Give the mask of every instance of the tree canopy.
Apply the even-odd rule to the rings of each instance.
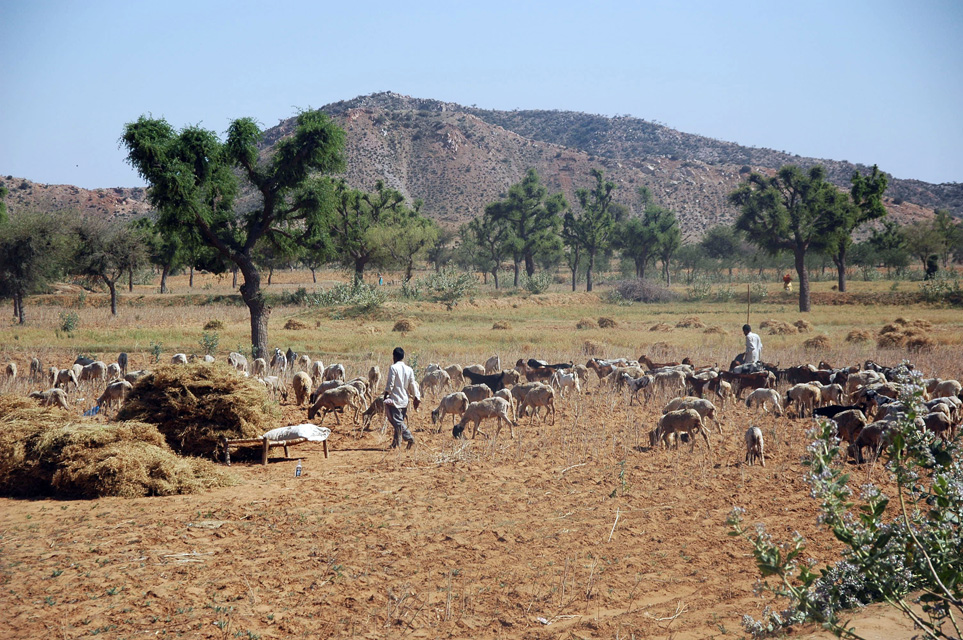
[[[592,189],[581,188],[575,191],[580,207],[580,214],[576,215],[573,211],[567,211],[564,217],[563,228],[563,236],[566,244],[575,245],[584,252],[586,261],[586,291],[593,291],[593,271],[597,255],[609,247],[616,220],[614,213],[610,208],[616,184],[604,178],[604,171],[592,168],[591,173],[595,183]]]

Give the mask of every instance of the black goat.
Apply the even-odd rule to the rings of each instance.
[[[859,410],[865,413],[867,409],[866,405],[859,404],[857,405],[844,406],[842,405],[829,405],[817,408],[813,412],[813,417],[817,418],[821,417],[831,419],[835,418],[836,415],[847,410]]]
[[[472,384],[483,384],[489,387],[493,393],[505,388],[503,371],[492,375],[478,374],[466,368],[462,372],[463,376],[471,381]]]

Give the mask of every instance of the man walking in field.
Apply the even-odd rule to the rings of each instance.
[[[743,331],[746,337],[746,348],[744,362],[746,364],[751,364],[757,362],[761,359],[762,346],[760,337],[751,331],[751,327],[748,323],[743,326]]]
[[[388,371],[386,385],[384,393],[384,402],[388,420],[394,428],[391,448],[398,448],[403,439],[407,444],[406,448],[410,449],[415,442],[406,424],[407,410],[410,400],[417,411],[420,404],[420,393],[412,368],[403,362],[405,351],[400,347],[396,347],[393,351],[393,358],[394,362]]]

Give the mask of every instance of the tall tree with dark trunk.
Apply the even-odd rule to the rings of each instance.
[[[746,234],[748,241],[773,255],[786,250],[793,254],[799,285],[799,312],[811,311],[810,284],[805,261],[807,251],[824,249],[827,242],[827,229],[832,229],[840,218],[841,208],[846,202],[843,193],[825,179],[825,171],[821,166],[812,167],[807,173],[792,164],[781,168],[772,178],[754,172],[735,190],[729,194],[729,202],[741,209],[735,226]]]
[[[164,120],[144,117],[126,125],[122,140],[128,151],[128,161],[149,184],[148,197],[160,213],[160,223],[168,232],[186,225],[196,229],[203,241],[236,266],[243,276],[240,293],[250,312],[252,349],[256,357],[265,356],[268,345],[268,320],[270,313],[261,285],[261,274],[253,258],[253,251],[259,240],[269,233],[293,237],[304,236],[310,227],[324,218],[333,196],[330,181],[321,174],[343,171],[344,132],[320,110],[299,112],[293,134],[278,141],[271,156],[262,159],[259,146],[263,133],[253,119],[243,118],[230,123],[224,143],[213,132],[196,127],[187,127],[178,133]],[[254,207],[238,210],[235,205],[240,174],[251,185],[259,200]]]
[[[327,224],[327,229],[336,252],[345,267],[353,270],[355,281],[362,282],[365,270],[369,263],[377,263],[384,258],[381,229],[386,225],[389,215],[406,209],[404,197],[400,192],[387,186],[382,180],[377,181],[375,192],[369,193],[349,187],[343,179],[335,185],[335,203]]]
[[[67,225],[62,217],[53,214],[25,212],[19,214],[12,220],[0,223],[0,297],[13,299],[16,318],[21,325],[26,322],[24,299],[27,295],[37,292],[55,278],[61,276],[68,249]]]
[[[515,268],[514,286],[519,286],[519,264],[524,263],[525,272],[530,277],[534,275],[536,262],[540,254],[547,252],[557,252],[560,248],[559,232],[562,222],[561,215],[568,207],[568,203],[560,192],[549,197],[547,188],[542,184],[535,169],[530,167],[522,181],[511,186],[506,199],[488,205],[484,211],[496,219],[505,221],[512,230],[512,242]]]
[[[575,192],[580,205],[581,214],[577,216],[571,211],[566,212],[563,224],[563,236],[567,244],[571,245],[578,244],[584,252],[586,261],[586,291],[593,291],[593,271],[597,254],[609,248],[616,220],[610,208],[616,184],[604,179],[604,171],[592,168],[591,174],[595,181],[593,189],[580,188]]]
[[[870,174],[864,177],[857,171],[853,173],[850,195],[852,202],[839,202],[839,214],[835,220],[830,219],[826,221],[830,226],[823,230],[826,238],[826,250],[832,259],[837,269],[837,287],[840,292],[845,292],[847,287],[846,269],[847,265],[847,255],[853,244],[852,233],[864,223],[884,217],[888,213],[882,203],[882,196],[887,187],[888,178],[874,165]]]
[[[141,231],[124,224],[112,223],[105,220],[88,218],[79,222],[74,231],[76,242],[75,255],[73,261],[74,268],[85,275],[100,279],[107,287],[110,294],[111,314],[117,316],[117,287],[123,277],[147,261],[148,247]]]
[[[464,244],[478,248],[471,252],[475,259],[476,265],[482,269],[484,273],[490,273],[493,277],[495,289],[500,287],[498,274],[503,262],[510,253],[509,243],[511,235],[511,231],[506,221],[495,218],[491,213],[488,212],[461,227],[460,233]]]

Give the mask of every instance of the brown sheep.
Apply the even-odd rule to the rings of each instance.
[[[555,424],[556,411],[555,408],[555,396],[554,389],[550,386],[544,384],[538,383],[538,385],[530,390],[519,405],[518,414],[524,417],[528,408],[532,407],[532,417],[530,423],[534,421],[540,407],[547,407],[552,419],[552,424]]]
[[[751,467],[755,459],[760,459],[761,466],[765,467],[764,446],[763,435],[762,430],[758,427],[750,427],[746,432],[745,436],[746,448],[746,461]]]
[[[318,423],[319,427],[328,413],[335,412],[336,423],[341,424],[337,412],[343,411],[346,406],[354,409],[353,421],[357,421],[359,414],[363,409],[361,395],[355,387],[348,385],[342,385],[332,389],[327,390],[320,394],[308,410],[308,419],[312,420],[318,413],[322,412],[321,419]]]
[[[707,449],[711,454],[711,445],[701,416],[695,409],[683,409],[670,412],[662,416],[658,423],[659,438],[665,441],[668,433],[687,433],[693,452],[695,444],[695,435],[702,435],[707,445]],[[678,440],[675,447],[678,448]]]
[[[498,424],[494,437],[497,437],[500,432],[503,420],[509,424],[511,436],[514,439],[514,428],[516,424],[511,419],[509,413],[509,403],[503,398],[491,397],[481,401],[470,403],[458,424],[453,427],[453,436],[457,438],[463,435],[465,427],[469,422],[473,423],[472,439],[480,432],[487,438],[486,434],[479,429],[480,422],[485,419],[497,418]]]
[[[66,394],[62,389],[57,388],[53,388],[42,392],[38,391],[31,392],[28,396],[38,400],[42,406],[59,406],[65,410],[69,410]]]
[[[448,415],[452,415],[453,427],[455,426],[455,416],[463,416],[469,404],[468,397],[462,392],[455,392],[447,395],[442,398],[437,408],[431,412],[431,416],[432,424],[439,424],[438,433],[441,429],[440,422]]]
[[[303,402],[308,401],[311,395],[313,384],[310,374],[300,371],[293,376],[292,385],[295,396],[295,402],[296,406],[301,406]]]
[[[120,380],[109,383],[102,394],[97,400],[97,406],[107,407],[115,405],[119,406],[132,388],[132,384],[124,380]]]

